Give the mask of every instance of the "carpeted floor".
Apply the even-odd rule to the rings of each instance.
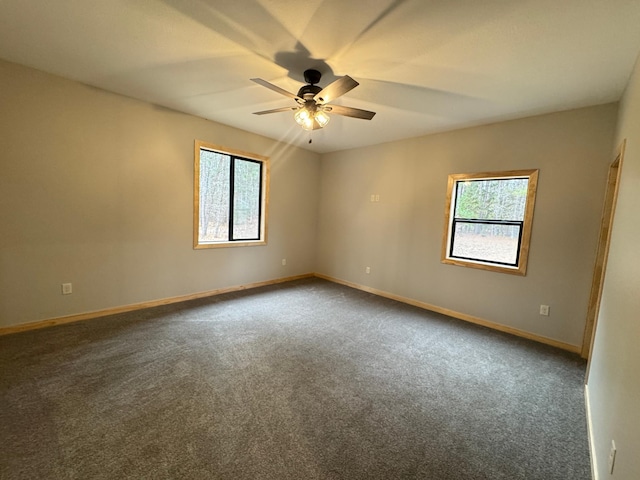
[[[590,474],[583,392],[584,361],[571,354],[318,279],[310,279],[62,326],[0,337],[0,478],[5,479],[387,479],[494,479],[586,480]]]

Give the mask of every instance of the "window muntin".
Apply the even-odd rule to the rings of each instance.
[[[538,171],[533,170],[493,173],[463,174],[450,175],[447,196],[447,206],[445,218],[445,234],[443,244],[442,261],[446,263],[524,275],[526,268]]]
[[[268,183],[268,158],[257,155],[234,151],[221,147],[196,141],[194,167],[194,248],[212,248],[224,246],[259,245],[266,244],[266,202]]]

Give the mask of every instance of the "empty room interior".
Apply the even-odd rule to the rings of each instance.
[[[640,480],[640,253],[640,2],[633,0],[418,1],[152,0],[140,1],[2,0],[0,8],[0,478],[443,479]]]

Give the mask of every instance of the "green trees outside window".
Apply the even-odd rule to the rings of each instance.
[[[266,196],[268,173],[267,159],[254,155],[250,157],[231,152],[227,149],[222,150],[218,147],[200,142],[196,142],[194,192],[194,248],[202,248],[221,246],[262,244],[266,242],[265,228],[266,224]]]

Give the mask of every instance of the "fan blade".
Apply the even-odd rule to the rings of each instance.
[[[321,104],[326,104],[343,95],[359,85],[359,83],[350,77],[345,75],[330,84],[314,96],[315,101]]]
[[[296,95],[285,90],[265,80],[258,78],[249,79],[258,84],[292,99],[303,102],[304,100]]]
[[[253,114],[260,115],[289,111],[293,111],[298,109],[298,107],[293,106],[291,107],[283,107],[275,109],[267,110],[265,111],[253,112]]]
[[[328,112],[334,114],[356,118],[370,120],[375,116],[376,112],[369,111],[355,108],[338,105],[328,105],[323,108]]]

